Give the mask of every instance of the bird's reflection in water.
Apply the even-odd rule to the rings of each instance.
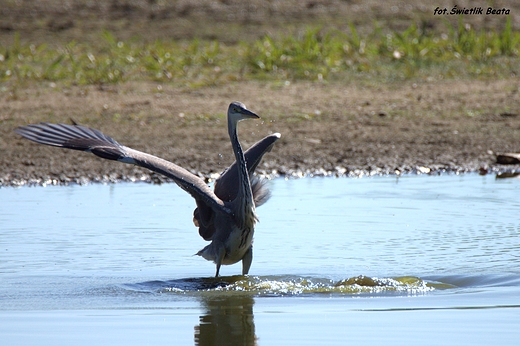
[[[150,281],[141,283],[124,285],[128,289],[144,292],[166,292],[194,295],[201,303],[201,307],[205,312],[200,318],[200,323],[195,328],[195,344],[203,346],[212,345],[256,345],[255,329],[253,311],[254,300],[253,295],[245,286],[249,285],[250,280],[243,276],[227,276],[229,277],[191,278],[180,279],[165,281]],[[230,287],[241,287],[239,291],[225,289]]]
[[[223,294],[216,296],[202,298],[202,305],[206,309],[206,313],[200,317],[200,325],[195,327],[195,344],[200,346],[215,345],[256,345],[255,327],[254,323],[253,308],[254,300],[252,296],[238,294],[235,292],[222,292]]]

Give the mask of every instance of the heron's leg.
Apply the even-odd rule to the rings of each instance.
[[[218,277],[223,258],[224,258],[225,254],[225,247],[221,244],[219,244],[217,254],[215,259],[216,267],[216,273],[215,277]]]
[[[242,259],[242,264],[243,268],[242,271],[242,275],[247,275],[249,271],[250,267],[252,263],[253,255],[253,247],[251,246],[247,251]]]

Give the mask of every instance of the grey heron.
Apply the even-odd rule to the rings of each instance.
[[[102,158],[140,166],[146,168],[170,178],[179,186],[194,198],[197,206],[194,212],[194,225],[199,228],[199,235],[211,243],[196,254],[216,264],[216,274],[218,278],[221,265],[229,265],[242,261],[242,275],[248,274],[253,258],[252,244],[254,229],[257,220],[256,207],[266,202],[269,197],[269,193],[264,181],[253,175],[264,154],[270,151],[275,142],[281,137],[279,133],[271,134],[256,143],[244,153],[238,139],[237,128],[238,122],[245,119],[255,119],[260,117],[247,109],[245,105],[239,102],[234,102],[229,105],[227,116],[228,130],[236,161],[224,171],[215,182],[213,192],[204,180],[175,164],[155,156],[124,146],[98,130],[79,125],[55,124],[48,123],[32,124],[14,129],[18,134],[32,141],[42,144],[89,152]]]

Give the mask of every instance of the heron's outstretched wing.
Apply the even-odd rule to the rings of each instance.
[[[265,154],[271,151],[274,144],[280,137],[279,132],[265,137],[249,148],[244,154],[251,182],[251,187],[256,208],[268,200],[270,196],[269,191],[265,185],[266,181],[253,175],[256,168]],[[215,182],[214,191],[217,197],[224,201],[230,201],[234,200],[238,192],[238,170],[236,161],[227,168]],[[215,232],[215,228],[213,222],[213,211],[202,203],[197,202],[197,207],[194,211],[194,223],[199,229],[199,234],[206,240],[210,240]]]
[[[178,185],[196,199],[197,203],[203,202],[207,207],[231,214],[230,210],[226,208],[223,201],[219,199],[203,180],[181,167],[158,157],[123,146],[110,137],[95,129],[79,125],[41,123],[33,124],[17,128],[15,132],[32,141],[42,144],[89,152],[106,159],[137,165],[154,171],[170,178]]]
[[[265,154],[271,151],[274,144],[281,136],[279,133],[274,133],[262,139],[249,148],[244,154],[246,161],[248,171],[251,181],[252,189],[256,206],[263,204],[269,198],[268,191],[265,187],[261,179],[253,177],[253,173]],[[238,190],[238,170],[236,161],[227,168],[215,182],[214,192],[222,201],[231,201],[237,196]]]

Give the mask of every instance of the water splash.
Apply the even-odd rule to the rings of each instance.
[[[414,294],[422,294],[436,289],[449,288],[440,283],[427,282],[419,278],[410,276],[391,278],[382,278],[363,276],[358,276],[337,281],[325,278],[313,277],[285,276],[230,276],[232,277],[188,279],[165,281],[157,281],[139,284],[140,289],[147,288],[152,291],[166,293],[187,294],[191,293],[202,294],[217,294],[223,292],[230,292],[243,293],[258,296],[284,296],[326,294],[403,294],[407,295]]]

